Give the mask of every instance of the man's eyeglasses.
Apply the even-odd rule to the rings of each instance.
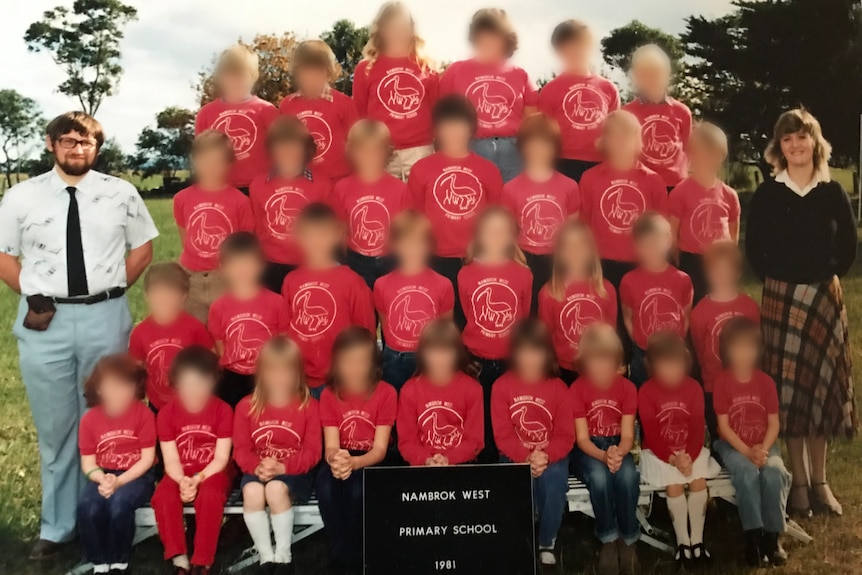
[[[89,151],[96,147],[96,143],[94,140],[84,139],[79,139],[65,136],[59,138],[57,142],[61,148],[68,149],[73,149],[80,145],[82,150]]]

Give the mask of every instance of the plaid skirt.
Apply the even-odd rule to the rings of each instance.
[[[763,289],[761,315],[765,348],[764,369],[777,382],[780,406],[781,431],[785,437],[823,436],[830,438],[840,436],[853,437],[857,431],[858,423],[855,403],[848,329],[848,320],[841,286],[837,276],[830,281],[814,284],[794,284],[766,278]]]

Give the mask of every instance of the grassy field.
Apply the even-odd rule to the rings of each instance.
[[[40,489],[36,436],[17,366],[16,344],[10,332],[17,298],[3,285],[0,289],[0,367],[0,573],[23,575],[61,574],[79,560],[79,552],[75,546],[68,546],[57,560],[34,564],[26,559],[32,541],[38,535]],[[786,546],[792,558],[787,566],[774,572],[813,575],[848,575],[862,573],[862,482],[859,477],[862,454],[862,441],[836,443],[831,447],[829,474],[833,489],[844,505],[845,515],[841,518],[816,518],[802,523],[815,541],[807,546],[787,541]],[[740,565],[741,532],[734,508],[722,502],[710,507],[706,535],[716,561],[707,573],[718,575],[753,573]],[[566,519],[559,541],[563,572],[567,575],[592,573],[593,540],[591,519],[572,515]],[[861,260],[844,283],[851,323],[857,390],[862,376],[862,264]],[[147,202],[162,234],[156,241],[156,260],[174,259],[178,254],[178,241],[168,200],[152,200]],[[320,533],[298,544],[294,552],[299,573],[327,573],[325,534]],[[136,548],[133,563],[135,575],[169,573],[170,569],[161,561],[161,547],[157,540],[149,540]],[[674,567],[669,557],[641,544],[640,552],[644,574],[668,574]],[[133,316],[139,320],[144,312],[139,286],[130,295]],[[239,555],[241,543],[219,552],[219,564],[226,565]],[[663,503],[656,503],[654,513],[656,524],[671,530]],[[747,290],[757,298],[758,288],[753,282],[747,282]]]

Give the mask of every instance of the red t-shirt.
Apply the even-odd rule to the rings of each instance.
[[[519,225],[519,244],[522,249],[533,254],[545,255],[553,252],[553,244],[558,230],[568,217],[578,213],[580,209],[580,194],[578,184],[573,180],[555,171],[551,178],[543,183],[531,180],[523,172],[502,186],[501,203],[515,214]]]
[[[196,117],[195,128],[196,135],[207,129],[213,129],[227,134],[232,142],[235,154],[235,161],[231,169],[230,184],[239,187],[247,187],[254,177],[268,170],[269,162],[266,147],[266,135],[270,124],[278,114],[278,110],[271,103],[254,96],[243,101],[232,104],[219,99],[202,106]]]
[[[306,374],[310,378],[309,385],[316,387],[321,386],[330,364],[332,346],[337,335],[345,328],[355,324],[376,332],[376,322],[371,292],[362,278],[346,266],[338,265],[324,270],[316,270],[300,267],[287,275],[282,286],[282,294],[289,309],[289,332],[302,351]]]
[[[378,279],[375,283],[373,293],[375,307],[381,319],[383,333],[387,346],[397,351],[408,352],[416,352],[420,333],[430,321],[454,309],[454,289],[450,280],[428,268],[421,273],[410,276],[396,270]]]
[[[501,453],[516,463],[523,463],[533,450],[541,450],[547,454],[551,463],[565,459],[573,447],[575,440],[575,430],[568,390],[562,380],[555,378],[531,384],[523,381],[512,371],[508,371],[493,383],[491,399],[491,416],[495,441]]]
[[[403,210],[410,207],[411,198],[407,185],[399,179],[387,173],[382,176],[378,181],[371,183],[364,182],[354,175],[349,176],[338,182],[334,188],[331,202],[343,222],[347,225],[348,237],[348,248],[362,255],[374,257],[385,255],[389,250],[389,236],[392,220]]]
[[[693,345],[701,370],[702,380],[705,392],[709,393],[713,391],[716,379],[723,369],[720,354],[720,339],[721,333],[728,320],[741,316],[758,323],[760,319],[760,311],[757,303],[751,298],[744,294],[739,294],[734,300],[723,302],[715,301],[708,296],[702,299],[694,308],[691,313],[690,324],[690,333]]]
[[[579,377],[569,389],[572,400],[574,419],[587,419],[589,437],[615,437],[621,435],[621,427],[622,417],[627,415],[636,416],[638,406],[637,389],[633,383],[621,375],[617,376],[608,388],[597,387],[586,375]]]
[[[289,325],[289,312],[282,298],[270,291],[262,288],[254,298],[247,300],[240,300],[228,293],[216,299],[209,310],[208,327],[215,340],[223,343],[223,352],[220,359],[220,365],[231,371],[242,374],[251,374],[255,372],[258,356],[264,344],[274,336],[287,333]]]
[[[370,396],[365,395],[355,396],[343,395],[340,399],[331,388],[324,389],[320,399],[320,416],[322,427],[337,427],[340,434],[340,448],[352,451],[369,451],[373,446],[377,426],[394,426],[397,410],[397,391],[390,385],[380,380]]]
[[[306,98],[297,92],[287,96],[281,101],[279,108],[280,114],[294,116],[304,123],[315,142],[317,150],[311,165],[315,172],[333,180],[346,176],[350,171],[350,166],[346,157],[345,148],[348,132],[358,118],[355,104],[351,98],[336,90],[329,89],[327,95],[317,98]]]
[[[693,288],[690,276],[672,266],[668,266],[664,271],[656,273],[650,272],[642,268],[637,268],[624,276],[620,284],[620,300],[623,306],[632,310],[633,341],[642,349],[646,349],[649,336],[658,331],[674,331],[682,337],[686,337],[687,325],[687,318],[693,299]]]
[[[667,187],[676,186],[688,173],[688,161],[685,151],[692,128],[692,115],[687,106],[669,96],[664,102],[657,104],[649,104],[637,99],[625,105],[623,109],[635,115],[641,123],[643,146],[641,158],[646,165],[660,175]]]
[[[400,392],[397,418],[398,444],[400,453],[411,466],[423,466],[427,459],[436,454],[442,454],[453,464],[465,463],[475,459],[484,446],[483,392],[479,382],[459,371],[447,385],[437,385],[420,376],[412,378],[406,382]]]
[[[589,224],[593,232],[601,257],[605,259],[628,262],[635,261],[634,245],[632,238],[632,230],[635,222],[644,212],[652,210],[667,215],[668,202],[665,184],[658,175],[640,163],[633,169],[625,171],[614,170],[610,165],[603,163],[586,171],[581,178],[580,187],[582,205],[580,219]]]
[[[303,175],[295,178],[287,178],[271,177],[267,174],[261,174],[251,183],[249,193],[256,233],[261,242],[266,259],[271,262],[294,265],[301,261],[301,255],[294,237],[294,227],[301,210],[310,203],[328,201],[330,184],[328,180],[315,174],[309,179]]]
[[[433,140],[431,110],[437,98],[439,77],[436,72],[422,69],[411,57],[393,58],[381,55],[368,70],[368,61],[361,61],[356,67],[354,74],[353,97],[360,116],[383,122],[389,129],[394,147],[402,149],[431,144]]]
[[[265,405],[260,415],[256,418],[251,411],[251,399],[248,395],[238,403],[235,411],[233,431],[233,457],[244,474],[253,474],[256,467],[263,459],[272,458],[285,465],[285,475],[302,475],[312,470],[322,458],[322,431],[317,400],[310,398],[304,409],[298,400],[283,407]]]
[[[565,369],[574,370],[574,359],[577,354],[581,336],[588,327],[596,323],[605,323],[616,327],[618,311],[616,290],[608,280],[602,280],[606,294],[603,298],[597,293],[591,281],[572,282],[566,288],[563,299],[559,301],[552,297],[548,284],[542,287],[538,295],[538,316],[551,329],[554,346],[559,364]]]
[[[412,168],[408,181],[413,207],[428,216],[436,233],[436,255],[443,257],[464,257],[473,233],[476,217],[488,206],[498,203],[503,183],[499,170],[493,163],[473,153],[464,158],[452,158],[438,152],[416,162]]]
[[[692,178],[686,178],[669,193],[669,215],[678,218],[680,222],[678,240],[679,249],[685,252],[701,254],[709,245],[719,240],[731,240],[730,227],[734,223],[738,226],[740,218],[740,203],[736,191],[717,179],[715,186],[706,189]]]
[[[638,393],[638,412],[643,430],[643,448],[650,450],[659,458],[667,463],[675,452],[685,451],[693,460],[697,458],[704,446],[705,433],[704,398],[702,388],[694,379],[686,378],[678,388],[669,389],[653,378],[644,383]]]
[[[620,108],[620,97],[616,86],[604,77],[593,75],[585,76],[563,73],[546,84],[539,93],[538,102],[539,111],[556,120],[559,124],[562,138],[561,158],[595,162],[601,161],[602,157],[596,146],[596,141],[600,135],[603,122],[607,115]]]
[[[175,442],[185,476],[191,476],[205,469],[213,460],[215,456],[217,439],[231,439],[233,428],[233,413],[229,405],[216,397],[212,397],[201,412],[194,413],[187,411],[178,399],[171,401],[158,413],[157,420],[158,437],[161,442]]]
[[[205,326],[198,320],[183,311],[172,323],[164,325],[157,324],[150,315],[131,330],[129,345],[129,353],[136,359],[144,363],[147,370],[146,392],[149,403],[158,410],[162,408],[175,395],[169,381],[169,371],[175,357],[180,350],[196,344],[212,350],[214,343],[212,337]]]
[[[79,425],[79,450],[81,455],[96,455],[96,465],[107,471],[126,471],[140,460],[142,449],[156,447],[156,432],[155,417],[151,410],[141,401],[135,401],[121,416],[114,418],[108,416],[102,406],[96,406],[85,413]]]
[[[713,398],[713,405],[716,415],[727,415],[730,428],[748,446],[762,444],[768,428],[768,416],[779,414],[779,403],[776,384],[772,378],[762,371],[756,369],[751,380],[747,382],[741,382],[729,371],[725,371],[717,376]]]
[[[532,292],[532,274],[529,268],[514,261],[492,266],[475,261],[461,268],[458,274],[458,287],[460,300],[466,319],[466,325],[462,334],[464,345],[476,356],[487,359],[500,359],[508,356],[510,331],[516,321],[527,317],[530,313]]]
[[[502,137],[512,137],[516,135],[524,114],[524,107],[537,107],[538,95],[536,87],[525,70],[508,62],[496,64],[485,64],[472,59],[452,63],[445,71],[440,79],[440,95],[454,93],[465,95],[473,104],[478,114],[478,128],[475,138]]]
[[[240,231],[254,231],[254,222],[249,199],[236,188],[228,187],[218,191],[205,191],[194,185],[179,191],[173,198],[173,213],[177,226],[186,231],[179,260],[184,267],[191,271],[212,271],[218,268],[218,257],[220,245],[228,235]]]

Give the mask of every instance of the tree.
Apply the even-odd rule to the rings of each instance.
[[[57,88],[61,93],[78,99],[82,109],[90,115],[96,114],[105,97],[115,93],[123,71],[120,61],[121,53],[119,47],[125,25],[137,17],[137,10],[116,0],[75,0],[71,10],[63,5],[43,13],[42,19],[29,25],[24,37],[29,51],[36,52],[49,52],[58,66],[65,70],[67,77]]]
[[[327,43],[333,51],[337,60],[342,68],[342,77],[335,82],[335,88],[348,95],[352,95],[353,72],[362,58],[362,51],[369,38],[369,30],[367,26],[358,27],[351,21],[344,18],[335,22],[330,30],[321,33],[321,39]]]
[[[702,115],[722,126],[728,132],[736,159],[760,162],[765,176],[769,170],[762,162],[762,153],[777,118],[782,111],[801,105],[807,107],[821,121],[826,137],[833,143],[835,164],[845,165],[858,158],[858,131],[847,127],[857,127],[862,106],[862,7],[857,0],[774,0],[767,2],[739,0],[731,14],[715,19],[691,16],[681,39],[692,60],[688,69],[689,76],[702,85]]]
[[[39,133],[43,123],[42,115],[35,101],[22,95],[16,91],[11,89],[0,90],[0,151],[3,155],[3,166],[7,188],[12,185],[12,173],[14,168],[16,173],[20,174],[22,160],[28,155],[23,148],[32,142]]]
[[[178,170],[188,169],[188,159],[194,137],[194,112],[180,107],[168,107],[156,115],[156,127],[144,127],[139,135],[136,145],[136,153],[127,161],[135,171],[146,177],[159,174],[169,177],[176,177]]]
[[[94,168],[98,171],[109,174],[116,175],[120,175],[126,172],[128,168],[127,158],[124,154],[118,142],[113,138],[107,140],[100,148],[98,157]]]
[[[251,43],[246,43],[240,38],[237,43],[247,46],[258,54],[260,60],[259,71],[259,78],[254,89],[255,95],[278,106],[280,102],[291,90],[291,84],[289,74],[289,68],[293,50],[297,42],[293,32],[286,32],[281,35],[257,34]],[[213,75],[217,61],[218,55],[215,55],[209,67],[199,72],[197,83],[193,85],[202,106],[216,98],[216,88]]]

